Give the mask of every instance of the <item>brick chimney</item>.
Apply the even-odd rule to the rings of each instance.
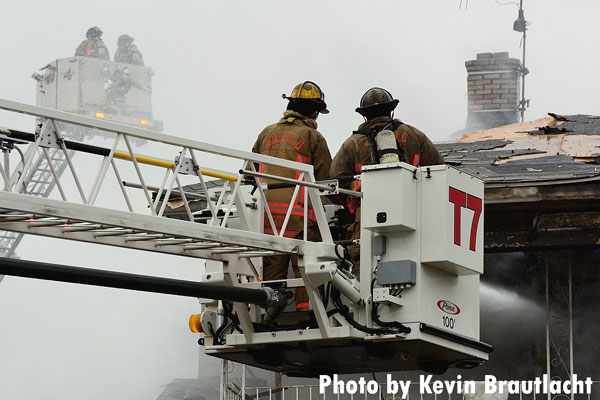
[[[501,52],[497,53],[483,53],[477,54],[477,59],[465,62],[468,75],[467,79],[468,91],[468,114],[466,126],[466,131],[472,131],[492,128],[509,124],[519,122],[518,112],[520,91],[519,84],[521,63],[519,59],[509,58],[508,52]]]

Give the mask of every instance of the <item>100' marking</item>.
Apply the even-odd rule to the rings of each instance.
[[[455,318],[454,318],[447,316],[443,316],[442,318],[443,322],[443,326],[447,328],[454,329],[455,322]]]

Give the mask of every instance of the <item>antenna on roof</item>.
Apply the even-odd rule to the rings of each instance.
[[[526,33],[529,22],[525,20],[523,6],[523,0],[520,0],[519,10],[518,17],[514,22],[513,26],[513,30],[518,32],[522,32],[522,49],[523,47],[522,64],[520,70],[522,88],[521,89],[521,99],[519,103],[519,109],[521,116],[521,122],[524,122],[524,115],[525,109],[529,107],[529,99],[525,99],[525,77],[529,72],[525,65],[526,55]]]

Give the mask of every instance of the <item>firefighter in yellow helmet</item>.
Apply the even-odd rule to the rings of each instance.
[[[344,142],[333,160],[330,171],[330,177],[350,176],[360,174],[363,166],[380,163],[377,146],[374,139],[376,134],[383,130],[391,130],[395,137],[398,154],[401,161],[417,166],[422,166],[443,164],[444,160],[433,144],[423,132],[394,118],[393,112],[399,102],[385,89],[374,87],[365,92],[360,101],[360,106],[355,110],[365,118],[365,122]],[[356,197],[348,197],[345,205],[348,211],[355,216],[353,225],[349,227],[350,239],[360,239],[360,199]],[[355,262],[355,272],[359,274],[360,256],[359,246],[351,246],[349,250],[350,256]],[[360,181],[355,180],[350,188],[356,191],[360,191]]]
[[[331,162],[331,156],[325,138],[317,130],[317,118],[319,114],[328,114],[323,92],[318,85],[310,81],[305,81],[295,86],[290,96],[282,95],[288,102],[287,108],[279,122],[268,126],[260,133],[252,149],[253,152],[307,164],[313,165],[316,180],[327,178]],[[304,188],[300,188],[297,198],[292,200],[294,188],[267,190],[266,197],[278,233],[280,232],[291,201],[294,201],[292,212],[284,233],[285,237],[303,239]],[[263,258],[263,280],[287,279],[290,260],[296,277],[300,277],[297,256],[282,255]],[[259,164],[259,172],[295,179],[299,179],[299,172],[275,166]],[[307,237],[311,242],[320,240],[315,214],[309,203]],[[296,310],[301,311],[309,311],[309,299],[303,287],[296,290]],[[274,231],[265,212],[264,233],[273,235]],[[276,183],[267,179],[266,183]]]

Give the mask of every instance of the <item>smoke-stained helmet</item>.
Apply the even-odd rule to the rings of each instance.
[[[284,93],[281,97],[290,101],[302,100],[306,100],[311,101],[317,103],[319,107],[318,112],[325,114],[329,113],[327,106],[324,100],[324,94],[318,85],[313,82],[309,81],[304,81],[294,87],[290,96],[286,96]]]
[[[393,98],[391,94],[387,90],[377,87],[373,87],[365,92],[361,98],[359,107],[354,110],[364,116],[372,115],[375,112],[390,112],[394,110],[400,101]]]
[[[126,46],[131,44],[134,40],[134,38],[126,34],[122,34],[124,35],[119,36],[117,44],[119,45],[117,46]]]
[[[95,26],[90,28],[89,28],[86,33],[86,37],[89,39],[99,39],[102,35],[103,32],[99,27]]]

